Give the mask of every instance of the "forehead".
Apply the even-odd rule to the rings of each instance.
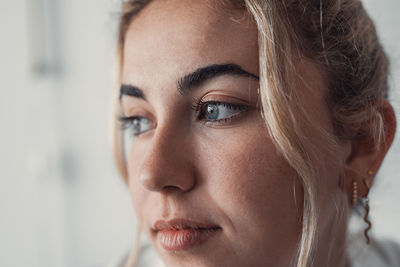
[[[174,80],[190,71],[202,66],[214,63],[236,63],[246,70],[253,73],[258,74],[258,59],[257,30],[255,24],[244,11],[236,11],[219,8],[211,1],[198,0],[200,1],[157,0],[151,3],[136,16],[127,30],[124,48],[123,82],[130,82],[142,87],[155,86],[166,86],[168,82]],[[152,85],[148,84],[151,77]]]

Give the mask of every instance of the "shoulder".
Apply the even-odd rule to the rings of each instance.
[[[358,240],[349,243],[348,250],[348,254],[352,267],[374,267],[378,266],[385,267],[400,267],[400,245],[392,241],[384,240],[372,239],[370,244],[368,245],[359,238]]]
[[[149,244],[145,244],[147,245],[142,246],[140,250],[139,255],[136,261],[135,266],[140,267],[164,267],[164,265],[157,253],[154,250]]]

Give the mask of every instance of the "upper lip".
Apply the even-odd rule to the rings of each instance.
[[[217,229],[221,228],[220,226],[210,223],[197,222],[186,219],[174,219],[166,221],[164,220],[160,220],[156,221],[153,225],[153,231],[172,230],[193,229]]]

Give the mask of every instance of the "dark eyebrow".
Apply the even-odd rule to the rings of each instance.
[[[187,92],[196,87],[209,80],[218,76],[227,75],[241,76],[245,76],[253,78],[259,81],[259,77],[242,69],[239,65],[231,63],[227,64],[214,64],[203,67],[197,69],[193,72],[184,76],[183,78],[179,79],[177,87],[179,92],[183,95]]]
[[[142,90],[135,86],[131,85],[122,84],[120,90],[120,99],[125,95],[127,95],[133,97],[139,98],[145,100],[146,100],[146,98]]]
[[[242,76],[249,77],[254,79],[259,80],[259,77],[242,69],[239,65],[230,63],[226,64],[214,64],[203,67],[197,69],[193,72],[186,75],[178,80],[177,84],[177,88],[179,92],[183,95],[187,92],[196,87],[209,80],[219,76],[225,75]],[[122,84],[120,90],[120,100],[125,95],[142,99],[146,100],[145,95],[142,90],[135,86],[126,84]]]

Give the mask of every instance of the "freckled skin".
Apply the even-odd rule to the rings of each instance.
[[[182,96],[176,89],[176,81],[182,76],[200,67],[210,64],[234,63],[251,73],[259,76],[258,63],[257,32],[255,24],[246,16],[239,12],[232,14],[238,21],[232,20],[230,15],[218,11],[205,1],[191,1],[189,5],[183,5],[181,1],[154,1],[134,19],[127,32],[124,54],[123,84],[133,84],[141,88],[147,97],[147,101],[126,97],[122,101],[124,113],[129,116],[139,114],[150,118],[157,125],[152,130],[136,137],[129,151],[128,164],[129,186],[135,210],[142,229],[149,237],[154,247],[168,266],[261,266],[288,267],[296,254],[301,231],[303,192],[297,176],[273,145],[263,121],[256,107],[258,82],[245,77],[222,76],[207,82],[188,95]],[[223,228],[222,233],[208,242],[189,251],[174,253],[163,250],[150,228],[157,219],[183,218],[214,223]],[[199,99],[206,98],[229,102],[238,100],[253,107],[231,122],[223,125],[205,124],[196,120],[195,113],[190,107],[193,96]],[[315,115],[315,122],[329,130],[329,116],[323,104],[321,95],[315,87],[313,92],[304,91],[306,104],[313,107],[318,106],[321,112]],[[320,78],[313,67],[304,69],[304,77],[312,77],[311,86],[318,87]],[[327,179],[324,190],[329,193],[336,185],[335,179]],[[335,171],[329,170],[332,177],[336,177]]]

